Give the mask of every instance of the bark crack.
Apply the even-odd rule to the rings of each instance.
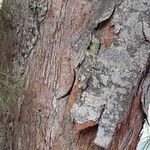
[[[111,12],[109,16],[108,16],[104,19],[97,23],[97,25],[94,29],[94,31],[96,31],[100,29],[106,25],[112,18],[114,14],[116,9],[116,5],[115,5]]]
[[[150,42],[150,38],[148,34],[150,33],[150,29],[147,28],[149,27],[145,27],[144,26],[144,22],[142,20],[142,31],[144,38],[146,42]],[[145,28],[148,30],[146,31],[145,32]],[[145,26],[146,26],[146,25],[145,24]],[[147,32],[149,33],[146,33]]]

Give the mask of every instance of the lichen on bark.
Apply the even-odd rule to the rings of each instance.
[[[13,135],[14,139],[14,149],[60,149],[64,150],[69,149],[100,149],[92,143],[98,126],[97,136],[95,142],[99,146],[107,147],[109,142],[114,134],[117,122],[124,118],[120,116],[126,117],[126,112],[122,109],[127,108],[127,112],[131,102],[130,95],[133,92],[129,90],[135,85],[137,73],[144,65],[147,53],[146,49],[141,52],[140,45],[144,46],[148,38],[147,34],[145,34],[145,25],[143,24],[143,33],[139,32],[137,36],[129,26],[133,19],[127,20],[133,15],[134,11],[130,12],[134,5],[129,9],[127,1],[123,1],[120,5],[117,6],[118,0],[109,1],[103,0],[84,1],[64,0],[48,0],[48,4],[44,1],[38,1],[32,0],[28,2],[25,0],[17,0],[21,3],[23,10],[22,17],[18,21],[18,26],[16,25],[20,47],[20,52],[17,58],[22,58],[27,64],[26,74],[27,78],[27,91],[20,110],[15,126],[17,126]],[[105,28],[106,21],[111,22],[108,27],[114,35],[109,40],[105,40],[109,34],[104,35],[99,47],[94,45],[94,48],[87,50],[88,45],[93,42],[91,41],[93,36],[100,38],[98,32],[101,32],[101,27]],[[72,112],[73,119],[77,122],[84,124],[84,129],[88,127],[95,126],[88,130],[84,131],[79,134],[74,131],[70,113],[70,109],[75,100],[77,100],[73,107]],[[79,93],[76,97],[76,80],[82,81],[79,86]],[[132,137],[132,132],[125,134],[124,140]],[[141,31],[141,24],[137,27],[138,22],[132,24]],[[77,124],[78,130],[83,129],[82,124]],[[138,51],[143,54],[143,61],[141,61]],[[37,23],[44,19],[43,23]],[[85,75],[87,78],[84,83]],[[140,41],[141,45],[136,41]],[[149,48],[148,45],[144,48]],[[135,3],[133,1],[131,5]]]
[[[10,9],[10,13],[12,17],[12,26],[16,31],[16,35],[15,35],[17,40],[18,48],[14,57],[14,71],[18,72],[22,75],[25,71],[26,65],[26,61],[32,51],[34,47],[37,43],[40,37],[40,27],[42,23],[42,22],[46,16],[47,11],[48,7],[48,3],[47,0],[37,1],[33,0],[29,0],[29,1],[27,4],[26,1],[19,1],[19,0],[15,3],[14,1],[12,4],[9,4]],[[25,13],[24,14],[24,15],[21,14]]]
[[[107,148],[113,138],[117,124],[125,119],[129,110],[132,99],[133,90],[136,84],[138,75],[143,68],[146,62],[150,47],[149,43],[145,39],[145,35],[147,40],[149,38],[146,34],[142,34],[149,30],[148,25],[143,28],[143,24],[149,24],[148,20],[149,8],[149,1],[139,1],[135,1],[125,0],[120,3],[116,8],[113,16],[111,22],[115,29],[115,34],[117,35],[109,47],[101,47],[96,57],[96,61],[99,66],[96,74],[91,74],[92,81],[87,83],[90,85],[85,89],[80,98],[74,105],[72,109],[72,114],[75,121],[82,124],[90,120],[98,122],[99,126],[96,137],[94,143],[102,147]],[[92,70],[89,66],[84,63],[80,66],[84,68],[84,73]],[[93,95],[87,99],[83,99],[87,92],[88,90]],[[88,64],[92,61],[88,58],[85,58],[85,62],[89,61]],[[89,110],[89,102],[93,106],[90,106],[91,110]],[[91,82],[95,87],[90,86]],[[93,81],[96,79],[97,82]],[[85,77],[82,75],[83,79]],[[144,28],[147,27],[147,30]],[[88,75],[91,73],[87,73]],[[96,98],[94,97],[96,94]]]

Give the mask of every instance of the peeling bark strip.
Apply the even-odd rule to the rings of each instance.
[[[113,139],[117,126],[118,122],[123,122],[127,117],[132,100],[133,88],[135,86],[138,73],[144,67],[150,48],[147,32],[149,25],[148,17],[150,4],[149,0],[124,0],[120,4],[118,0],[95,0],[91,1],[85,0],[29,0],[15,0],[12,4],[20,3],[23,10],[20,18],[15,16],[14,24],[16,31],[17,38],[20,39],[20,52],[17,57],[27,60],[20,64],[26,66],[27,90],[20,112],[20,120],[16,119],[15,124],[16,128],[14,134],[13,150],[65,150],[69,149],[76,150],[96,150],[101,149],[95,145],[107,148]],[[97,33],[102,31],[101,25],[107,20],[109,22],[108,25],[109,34],[105,35],[105,31],[103,35]],[[93,126],[95,126],[77,134],[74,129],[72,118],[77,122],[79,130]],[[136,121],[143,118],[139,110],[139,117]],[[98,124],[98,131],[96,132],[95,124]],[[138,139],[136,133],[134,139]],[[120,148],[127,148],[124,145]],[[111,150],[116,150],[115,146]],[[111,38],[108,36],[114,34]],[[113,25],[113,29],[109,28]],[[103,41],[107,41],[105,45]],[[103,28],[105,30],[105,23]],[[139,121],[139,128],[141,124]]]
[[[115,27],[115,31],[118,36],[112,43],[109,47],[101,47],[98,54],[95,56],[88,53],[79,71],[78,78],[81,83],[89,76],[91,79],[88,83],[89,86],[86,88],[77,101],[73,106],[72,111],[72,115],[75,121],[81,124],[85,124],[86,122],[91,121],[97,122],[99,125],[98,131],[94,143],[102,147],[107,148],[111,142],[115,133],[118,121],[119,123],[126,119],[127,113],[129,112],[132,101],[132,95],[134,92],[133,88],[136,84],[137,77],[139,72],[144,67],[149,52],[150,46],[145,39],[145,33],[143,36],[143,22],[148,23],[148,16],[144,15],[149,12],[149,6],[150,2],[145,0],[141,1],[134,1],[126,0],[121,3],[117,8],[111,21],[111,24]],[[92,65],[97,67],[96,71],[92,69]],[[104,112],[101,110],[105,106]]]
[[[113,139],[110,144],[108,149],[111,150],[118,149],[116,150],[128,149],[135,150],[140,137],[139,134],[142,128],[144,122],[145,116],[148,112],[149,99],[147,99],[149,94],[149,86],[150,82],[149,79],[150,61],[150,53],[147,60],[147,62],[140,75],[139,80],[135,89],[135,93],[130,110],[130,112],[128,112],[128,116],[126,120],[118,123],[115,132]],[[141,101],[143,102],[143,106],[142,107]],[[145,113],[143,110],[144,107]]]
[[[115,133],[110,145],[109,144],[108,150],[125,150],[123,149],[131,150],[135,150],[138,142],[139,140],[139,134],[142,128],[142,126],[144,119],[144,115],[141,106],[141,93],[139,90],[137,94],[134,98],[130,109],[129,115],[126,120],[118,123],[116,129],[115,128]]]

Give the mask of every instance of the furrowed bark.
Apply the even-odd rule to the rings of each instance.
[[[12,28],[16,33],[15,35],[18,41],[18,50],[14,57],[13,63],[14,71],[26,75],[26,92],[23,98],[19,102],[14,123],[14,132],[12,137],[11,150],[56,150],[60,149],[64,150],[68,149],[79,150],[99,150],[104,148],[110,150],[135,149],[144,118],[143,110],[141,108],[141,95],[143,91],[137,90],[139,76],[143,69],[146,63],[150,48],[148,30],[149,32],[149,18],[148,18],[150,2],[147,0],[138,0],[134,1],[128,0],[121,1],[115,0],[110,1],[98,0],[91,1],[85,0],[56,0],[27,0],[21,0],[13,1],[7,0],[12,14]],[[13,9],[16,5],[20,13]]]

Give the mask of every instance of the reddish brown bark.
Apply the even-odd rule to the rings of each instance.
[[[106,22],[97,22],[97,17],[100,13],[99,8],[102,4],[102,2],[95,0],[91,2],[69,0],[59,0],[51,2],[50,0],[48,2],[46,13],[44,16],[44,21],[39,21],[42,15],[41,12],[33,12],[41,9],[29,8],[28,4],[25,0],[21,1],[18,0],[24,8],[23,18],[24,22],[23,26],[20,26],[21,37],[25,43],[34,41],[29,30],[25,29],[30,25],[29,20],[31,13],[39,24],[37,25],[39,32],[37,39],[32,48],[27,59],[25,57],[26,67],[25,73],[26,79],[26,93],[20,108],[19,109],[19,113],[16,117],[14,131],[13,135],[12,150],[90,150],[101,150],[103,149],[93,143],[95,138],[98,126],[97,123],[91,120],[83,124],[76,123],[72,119],[70,111],[77,98],[80,91],[80,85],[76,77],[81,64],[84,60],[86,50],[90,43],[92,34],[95,33],[101,41],[101,46],[106,48],[111,46],[111,45],[115,39],[120,37],[115,34],[115,26],[111,23],[111,19],[114,9],[113,5],[110,12],[106,19]],[[138,94],[139,95],[135,96],[130,108],[130,112],[128,112],[128,117],[123,121],[119,123],[116,129],[116,132],[110,145],[107,150],[121,150],[125,149],[130,150],[134,150],[137,144],[139,135],[144,118],[143,112],[141,108],[140,99],[140,90]],[[30,35],[23,35],[25,31]],[[16,36],[20,35],[16,32]],[[21,31],[23,27],[24,32]]]

